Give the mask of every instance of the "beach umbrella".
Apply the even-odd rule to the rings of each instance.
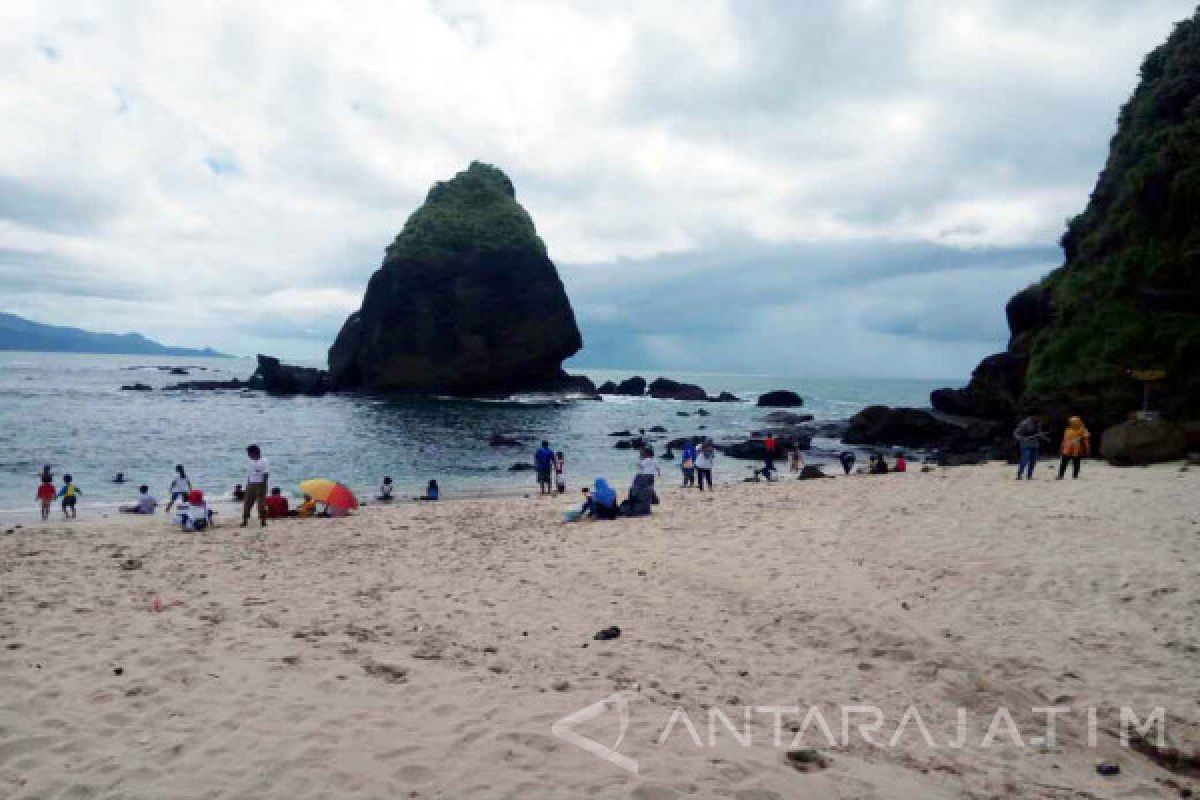
[[[358,507],[359,503],[353,492],[343,484],[326,478],[316,478],[303,481],[299,484],[301,492],[310,496],[314,501],[324,504],[332,511],[344,511]]]

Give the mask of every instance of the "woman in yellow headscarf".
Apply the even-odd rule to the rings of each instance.
[[[1090,450],[1090,434],[1080,417],[1072,415],[1069,419],[1062,439],[1060,464],[1057,479],[1062,480],[1064,476],[1069,462],[1073,467],[1073,478],[1078,479],[1082,457],[1088,455]]]

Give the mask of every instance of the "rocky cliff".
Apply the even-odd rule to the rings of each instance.
[[[462,395],[499,394],[526,390],[570,388],[560,362],[582,349],[582,338],[561,280],[527,212],[517,203],[512,182],[496,167],[473,161],[467,170],[431,188],[424,204],[411,215],[368,284],[361,309],[349,317],[329,352],[330,379],[336,388]]]
[[[1141,386],[1127,374],[1128,370],[1163,370],[1167,375],[1155,394],[1154,404],[1171,417],[1200,418],[1200,11],[1178,25],[1167,42],[1145,57],[1139,86],[1121,111],[1109,155],[1084,212],[1070,220],[1061,241],[1065,258],[1064,265],[1011,299],[1006,310],[1012,335],[1006,352],[985,358],[965,389],[938,389],[930,400],[942,412],[1002,419],[1033,410],[1058,418],[1071,413],[1081,413],[1094,429],[1116,423],[1141,403]]]

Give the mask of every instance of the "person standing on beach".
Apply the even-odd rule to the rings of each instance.
[[[563,451],[559,451],[556,455],[554,468],[555,476],[555,481],[558,494],[564,494],[566,490],[565,473],[565,459]]]
[[[78,496],[82,494],[81,490],[74,484],[71,474],[65,474],[62,479],[64,483],[57,496],[61,498],[61,506],[65,517],[73,519],[77,517],[76,505]]]
[[[764,441],[764,465],[763,470],[768,476],[775,471],[775,459],[777,452],[777,441],[772,433],[768,430],[766,433]]]
[[[710,491],[713,491],[712,474],[715,458],[715,448],[711,441],[706,439],[699,448],[696,459],[697,487],[702,492],[707,481]]]
[[[1020,422],[1014,431],[1013,436],[1017,440],[1019,448],[1019,464],[1016,479],[1021,480],[1023,476],[1028,480],[1032,480],[1039,453],[1040,440],[1045,437],[1040,428],[1040,421],[1035,416],[1028,416]]]
[[[1078,479],[1080,471],[1081,459],[1090,453],[1090,434],[1079,416],[1071,416],[1063,436],[1061,450],[1061,456],[1057,480],[1063,480],[1069,462],[1073,467],[1073,479]]]
[[[43,474],[40,479],[40,483],[37,490],[36,495],[40,505],[41,519],[44,521],[48,519],[50,512],[50,507],[56,496],[56,492],[52,480],[51,476]]]
[[[170,485],[170,498],[164,510],[169,513],[176,501],[186,502],[187,497],[192,487],[190,480],[187,476],[183,466],[177,464],[175,467],[176,475]]]
[[[256,505],[261,527],[266,527],[267,513],[266,502],[269,473],[269,460],[263,456],[260,447],[256,444],[251,444],[246,450],[249,461],[247,467],[247,474],[243,507],[243,518],[240,526],[246,527],[252,511]]]
[[[535,465],[540,494],[553,494],[552,477],[555,464],[555,455],[547,441],[542,441],[540,447],[535,454]]]
[[[850,474],[856,461],[856,456],[851,450],[843,450],[839,456],[839,460],[843,468],[846,475]]]
[[[683,479],[682,487],[686,488],[695,485],[695,472],[697,452],[695,445],[691,440],[687,440],[683,446],[681,454],[681,467]]]

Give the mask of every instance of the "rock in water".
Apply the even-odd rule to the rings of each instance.
[[[387,251],[382,266],[370,279],[361,309],[349,317],[329,352],[330,377],[335,387],[466,396],[564,388],[568,381],[560,362],[582,349],[582,338],[560,278],[527,212],[516,201],[512,182],[496,167],[475,162],[449,181],[436,183]]]
[[[658,399],[665,399],[703,402],[708,400],[707,392],[701,387],[691,384],[678,382],[670,379],[660,377],[649,384],[649,392],[651,397]]]
[[[303,394],[317,396],[325,393],[330,389],[328,372],[314,368],[281,364],[278,358],[259,354],[257,358],[257,369],[249,382],[256,388],[261,388],[272,394],[286,395]]]
[[[757,406],[762,407],[798,407],[803,405],[803,399],[796,392],[788,390],[773,390],[762,394],[757,400]]]

